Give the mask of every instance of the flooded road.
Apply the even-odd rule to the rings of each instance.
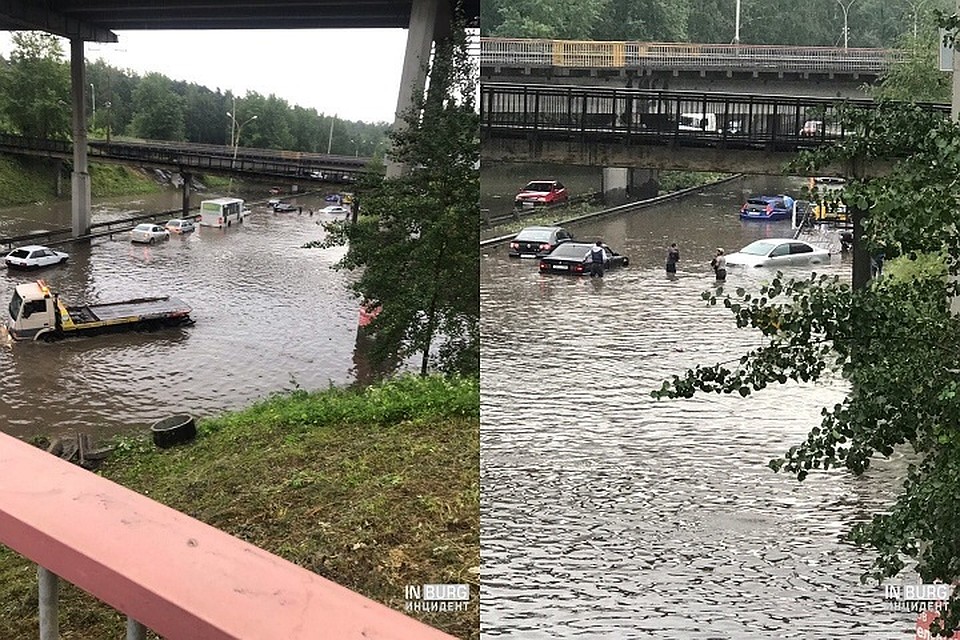
[[[346,287],[352,275],[330,269],[346,249],[301,249],[301,244],[324,237],[318,222],[330,217],[307,212],[323,207],[322,196],[302,196],[289,202],[303,207],[303,213],[275,214],[266,206],[255,206],[245,224],[222,230],[204,227],[191,234],[152,246],[131,244],[127,233],[61,248],[70,254],[68,264],[33,272],[2,272],[0,285],[4,308],[16,284],[41,277],[69,303],[115,301],[142,296],[173,295],[192,305],[195,326],[147,333],[135,332],[67,339],[56,343],[16,343],[0,352],[0,368],[4,373],[0,417],[4,432],[19,436],[86,432],[99,437],[143,428],[168,414],[186,412],[202,417],[246,406],[271,393],[298,387],[311,389],[352,382],[356,377],[355,354],[358,305]],[[70,226],[69,203],[0,212],[0,233],[7,235]],[[180,206],[179,193],[170,192],[133,199],[115,199],[94,204],[93,222],[149,211],[171,210]],[[215,194],[194,195],[194,204]]]
[[[699,295],[714,283],[708,262],[718,245],[731,252],[758,238],[791,235],[788,223],[741,223],[736,214],[747,193],[798,192],[801,182],[758,178],[728,183],[715,191],[626,216],[569,226],[575,236],[589,240],[599,237],[632,259],[630,266],[598,280],[539,275],[535,261],[509,260],[503,245],[481,252],[482,373],[481,441],[484,638],[580,638],[908,638],[916,615],[886,611],[881,588],[858,582],[870,556],[838,539],[843,531],[888,501],[907,462],[900,458],[880,463],[861,479],[838,472],[814,474],[803,483],[771,472],[765,464],[802,440],[819,419],[820,409],[843,398],[842,383],[773,386],[750,397],[702,396],[687,400],[653,400],[648,393],[666,378],[697,364],[734,360],[761,341],[757,333],[737,329],[727,309],[707,306]],[[667,280],[663,266],[666,247],[675,240],[682,252],[677,280]],[[768,275],[730,270],[728,286],[756,287]],[[838,255],[822,271],[849,277],[851,265]]]

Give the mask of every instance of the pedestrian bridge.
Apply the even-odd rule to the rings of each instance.
[[[609,167],[625,167],[781,175],[785,164],[800,151],[836,143],[853,134],[841,125],[840,109],[875,109],[876,103],[872,100],[649,90],[617,88],[501,83],[484,83],[481,88],[481,158],[483,162],[540,162]],[[920,104],[921,108],[950,117],[950,104]],[[847,167],[826,168],[824,175],[846,175]]]
[[[90,140],[87,153],[90,160],[167,169],[183,174],[196,173],[211,173],[237,177],[350,182],[373,170],[370,158],[289,151],[200,144],[180,142],[138,140],[117,140],[109,141]],[[0,133],[0,152],[5,153],[69,159],[73,157],[74,150],[71,141],[32,138]]]
[[[872,84],[886,71],[905,60],[905,52],[893,49],[853,48],[611,41],[577,41],[533,39],[484,38],[481,42],[481,74],[485,81],[516,82],[548,78],[551,84],[601,85],[671,90],[719,91],[760,94],[797,94],[827,97],[863,97],[863,84]]]

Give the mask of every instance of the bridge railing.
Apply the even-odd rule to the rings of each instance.
[[[481,38],[481,67],[557,67],[561,68],[703,70],[731,69],[804,72],[866,73],[877,74],[906,59],[903,51],[889,49],[739,45],[613,41],[576,41],[529,39]]]
[[[0,433],[0,543],[39,565],[39,619],[41,640],[55,640],[59,634],[57,607],[58,579],[63,578],[128,616],[127,640],[143,640],[147,627],[168,640],[314,640],[318,638],[402,640],[453,640],[448,635],[349,590],[285,560],[8,435]]]
[[[586,142],[599,140],[644,143],[679,144],[691,146],[767,147],[781,145],[792,148],[808,148],[840,140],[851,134],[843,125],[840,114],[842,108],[874,109],[875,103],[869,100],[840,100],[810,97],[770,96],[557,85],[543,85],[504,83],[484,83],[481,87],[481,133],[506,137],[528,137],[533,136],[575,139]],[[929,104],[922,107],[949,115],[949,105]]]

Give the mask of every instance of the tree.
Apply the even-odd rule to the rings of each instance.
[[[390,155],[408,169],[400,177],[376,179],[360,188],[361,214],[356,224],[343,224],[331,228],[331,243],[348,242],[348,251],[338,266],[360,273],[352,288],[365,303],[382,309],[370,326],[373,359],[382,363],[418,356],[422,375],[434,366],[442,370],[476,374],[479,370],[479,255],[477,239],[479,232],[479,117],[475,101],[477,69],[467,56],[465,29],[455,27],[451,38],[436,43],[428,96],[415,98],[415,107],[403,115],[403,126],[391,132],[393,146]]]
[[[136,113],[131,124],[134,135],[149,139],[181,141],[185,139],[184,99],[174,91],[172,82],[160,73],[150,73],[141,80],[133,94],[134,109]]]
[[[890,67],[883,75],[879,84],[868,88],[868,93],[873,97],[879,99],[909,101],[950,102],[951,80],[949,73],[940,71],[938,63],[939,39],[936,29],[919,29],[916,37],[910,31],[901,37],[899,48],[907,54],[904,62]]]
[[[605,7],[607,0],[581,0],[577,2],[566,0],[514,0],[516,1],[500,3],[499,10],[501,23],[496,29],[493,35],[504,37],[531,38],[550,38],[580,40],[590,38],[598,19]]]
[[[12,39],[16,48],[11,55],[11,63],[3,78],[3,89],[6,96],[5,109],[8,122],[21,135],[42,138],[69,138],[71,134],[70,113],[70,81],[69,72],[63,58],[63,49],[60,41],[57,37],[41,32],[13,32]]]
[[[877,456],[888,457],[903,447],[915,453],[893,506],[848,531],[848,539],[875,549],[875,562],[863,578],[881,580],[897,575],[909,562],[925,582],[960,580],[960,321],[951,311],[960,272],[960,232],[955,223],[955,203],[960,202],[960,124],[910,106],[883,102],[874,110],[849,120],[858,133],[840,146],[802,157],[792,169],[811,176],[822,163],[846,162],[850,166],[863,166],[871,160],[895,161],[888,175],[850,180],[842,199],[866,212],[865,241],[870,252],[884,251],[895,266],[862,290],[853,291],[847,281],[815,275],[801,280],[786,280],[781,273],[757,291],[704,292],[708,304],[721,303],[731,310],[738,327],[755,329],[765,337],[765,344],[735,362],[696,367],[667,381],[652,395],[662,398],[690,397],[699,391],[748,395],[775,383],[818,380],[832,374],[848,380],[850,390],[843,402],[823,409],[821,424],[812,427],[806,439],[769,464],[773,470],[793,474],[799,481],[820,470],[839,468],[861,475]],[[941,622],[954,629],[960,624],[960,594]]]

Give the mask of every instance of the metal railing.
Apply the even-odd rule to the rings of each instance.
[[[318,638],[405,640],[450,640],[454,638],[283,559],[6,434],[0,433],[0,465],[5,470],[0,480],[0,543],[38,565],[40,640],[55,640],[59,637],[58,596],[60,579],[68,581],[127,616],[127,640],[143,640],[147,628],[170,640],[314,640]]]
[[[874,109],[877,105],[871,100],[692,92],[504,83],[484,83],[481,87],[481,136],[576,140],[582,143],[601,141],[623,144],[662,144],[688,146],[722,146],[728,148],[757,148],[787,150],[810,148],[844,139],[852,133],[845,129],[840,118],[840,108]],[[922,109],[949,115],[950,106],[942,104],[919,104]]]
[[[481,38],[481,67],[552,67],[610,69],[715,70],[754,70],[804,72],[861,73],[880,74],[892,65],[905,61],[906,55],[902,50],[889,49],[739,45],[610,41],[575,41],[528,39]]]

